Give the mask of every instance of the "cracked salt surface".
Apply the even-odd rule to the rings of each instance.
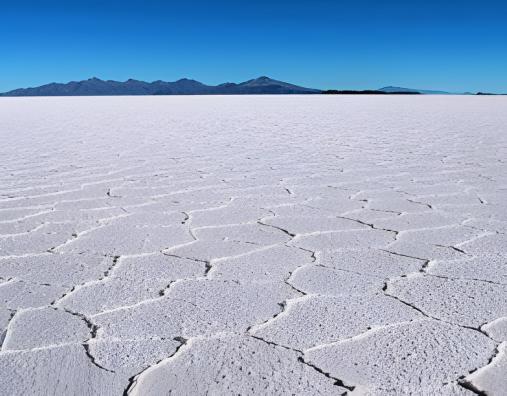
[[[103,395],[226,394],[505,395],[507,372],[507,118],[503,97],[390,97],[250,96],[222,97],[6,98],[0,101],[0,387],[8,395]]]

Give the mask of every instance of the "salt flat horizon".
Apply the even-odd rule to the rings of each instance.
[[[368,394],[502,395],[507,386],[507,99],[500,97],[455,96],[193,95],[186,96],[8,97],[0,98],[0,390],[9,395],[42,394],[150,395],[177,394]]]

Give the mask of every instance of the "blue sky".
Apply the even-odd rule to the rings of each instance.
[[[363,0],[341,0],[161,1],[150,0],[138,1],[64,1],[48,0],[42,1],[4,0],[0,12],[0,92],[19,87],[35,86],[54,81],[61,82],[84,79],[94,76],[105,79],[125,80],[131,78],[150,81],[160,79],[172,81],[184,77],[193,78],[212,85],[228,81],[237,82],[263,75],[315,88],[362,89],[390,85],[456,91],[476,91],[507,92],[507,1]]]

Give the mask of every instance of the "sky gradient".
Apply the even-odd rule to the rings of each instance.
[[[423,89],[440,89],[457,92],[472,91],[507,92],[507,1],[447,1],[443,0],[385,1],[278,0],[232,1],[95,1],[16,0],[3,3],[0,15],[0,92],[16,88],[85,79],[94,76],[104,79],[125,80],[129,78],[151,81],[159,79],[171,81],[184,77],[193,78],[208,84],[216,84],[228,81],[238,82],[263,75],[305,86],[324,89],[371,89],[392,85]]]

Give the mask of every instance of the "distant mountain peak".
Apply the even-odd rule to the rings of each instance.
[[[252,82],[267,83],[267,82],[271,83],[272,82],[278,82],[278,81],[266,76],[261,76],[254,79],[250,80],[247,81]]]

